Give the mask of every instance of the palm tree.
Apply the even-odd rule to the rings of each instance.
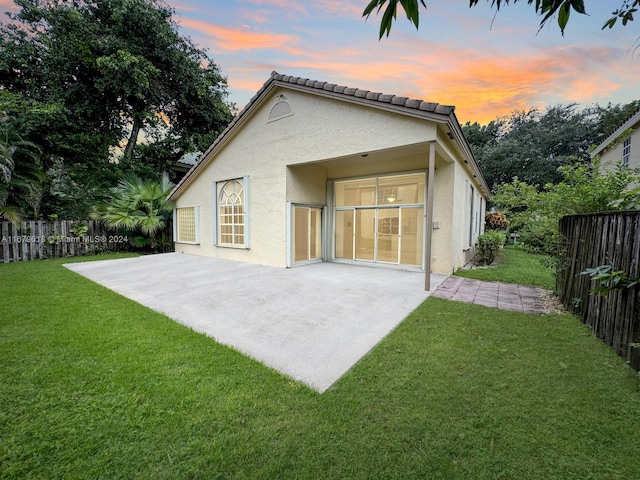
[[[139,247],[148,244],[154,249],[158,248],[157,234],[164,229],[167,221],[172,215],[174,203],[166,200],[174,185],[169,181],[168,175],[164,174],[159,182],[141,179],[138,175],[130,174],[121,179],[115,187],[111,188],[106,204],[96,207],[90,217],[103,221],[108,227],[125,230],[133,236],[137,233],[144,235],[137,243]]]
[[[40,154],[38,147],[33,143],[23,140],[9,125],[5,119],[0,122],[0,217],[16,223],[22,220],[23,213],[17,204],[28,205],[36,214],[42,195],[42,182],[45,177],[44,172],[39,168]]]

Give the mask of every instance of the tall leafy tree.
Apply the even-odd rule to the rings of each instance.
[[[467,122],[462,128],[485,177],[492,190],[502,183],[509,183],[516,179],[531,185],[541,187],[549,183],[555,184],[563,180],[559,167],[590,161],[590,147],[599,143],[628,116],[635,111],[639,102],[635,101],[625,105],[610,105],[603,107],[596,105],[581,109],[575,104],[561,104],[549,107],[544,110],[513,111],[509,116],[498,118],[485,125]]]
[[[619,165],[617,169],[604,169],[597,158],[589,162],[564,166],[559,169],[563,180],[556,184],[548,184],[539,189],[534,186],[516,179],[509,183],[501,184],[494,193],[493,202],[499,210],[505,213],[511,222],[510,229],[520,232],[520,241],[530,248],[553,255],[557,240],[558,221],[562,216],[610,210],[621,210],[638,207],[636,203],[640,197],[640,168],[630,169]]]
[[[495,188],[499,184],[511,182],[515,178],[533,185],[543,185],[547,183],[557,183],[563,178],[558,171],[559,167],[579,161],[587,161],[589,157],[588,150],[593,141],[594,120],[585,113],[576,110],[576,104],[555,105],[543,111],[533,109],[526,111],[515,111],[505,118],[498,119],[483,127],[467,123],[463,128],[465,134],[469,133],[469,140],[483,172],[491,188]]]
[[[627,104],[612,104],[610,103],[606,106],[595,105],[592,109],[593,110],[593,114],[597,116],[598,120],[599,133],[603,136],[602,140],[612,133],[627,119],[640,109],[640,100],[635,100]]]
[[[0,88],[46,105],[58,105],[60,115],[46,128],[43,140],[47,161],[46,168],[54,175],[51,205],[71,213],[75,204],[86,212],[87,204],[74,196],[87,188],[97,196],[127,171],[162,172],[186,151],[206,148],[211,141],[232,120],[231,107],[227,102],[226,80],[215,63],[189,39],[179,35],[172,8],[160,0],[14,0],[21,10],[11,15],[11,22],[0,27]],[[157,145],[156,149],[146,150],[143,157],[137,149],[141,143]]]

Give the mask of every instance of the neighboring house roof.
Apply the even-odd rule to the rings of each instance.
[[[185,153],[176,163],[176,167],[181,170],[186,171],[193,167],[196,163],[198,159],[202,154],[202,152],[198,151],[196,152]]]
[[[601,153],[619,136],[630,128],[634,128],[636,125],[640,123],[640,108],[636,112],[627,119],[608,137],[593,150],[590,154],[592,158]]]
[[[451,132],[449,136],[452,140],[456,140],[464,156],[463,161],[470,166],[473,175],[478,181],[488,196],[490,190],[481,172],[454,112],[455,107],[426,101],[339,85],[327,82],[313,80],[306,78],[280,74],[273,71],[270,77],[252,98],[242,111],[238,113],[234,119],[175,187],[169,196],[171,200],[184,189],[201,169],[208,163],[213,153],[223,146],[250,114],[268,94],[272,90],[277,87],[288,88],[394,112],[401,114],[427,119],[442,124],[447,124]]]

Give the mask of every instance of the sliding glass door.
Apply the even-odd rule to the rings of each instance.
[[[425,174],[397,175],[335,182],[334,193],[335,259],[341,260],[410,265],[421,267],[423,258],[424,202]]]

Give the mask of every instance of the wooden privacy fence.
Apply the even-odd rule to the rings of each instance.
[[[126,250],[130,247],[127,237],[117,234],[95,220],[77,221],[61,220],[45,221],[41,220],[23,221],[17,225],[7,222],[0,222],[0,262],[5,263],[46,258],[56,258],[100,253],[108,251],[119,251]]]
[[[590,327],[596,335],[636,369],[640,370],[640,348],[634,348],[632,344],[640,343],[640,285],[613,291],[604,296],[591,292],[598,284],[588,275],[580,275],[585,269],[605,265],[613,265],[613,271],[623,271],[629,278],[636,279],[640,277],[640,212],[613,212],[562,217],[560,221],[559,232],[564,241],[561,250],[557,281],[557,288],[560,299],[568,310],[578,314],[584,323]]]

